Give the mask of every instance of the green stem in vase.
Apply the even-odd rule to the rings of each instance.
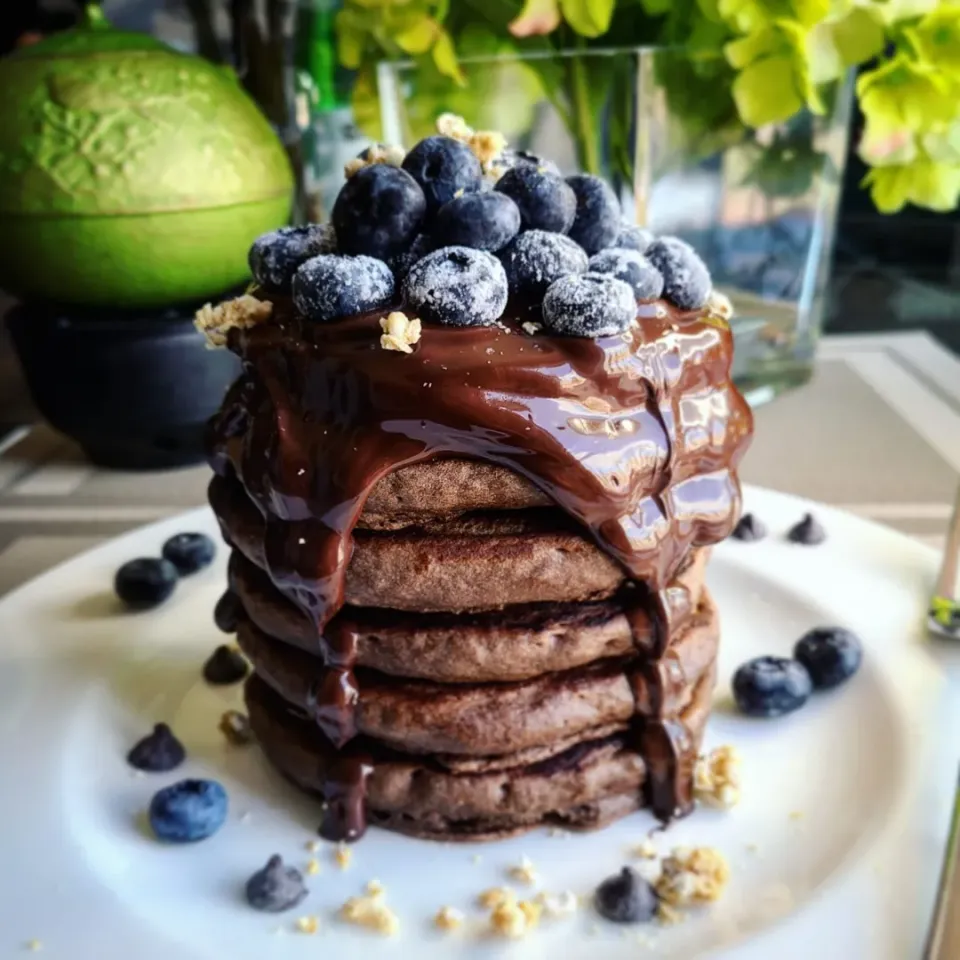
[[[578,152],[578,158],[583,169],[587,172],[595,174],[599,173],[600,165],[591,107],[589,87],[585,65],[581,57],[576,54],[568,58],[568,74],[570,79],[575,125],[574,133]],[[586,49],[582,38],[578,38],[578,52]]]

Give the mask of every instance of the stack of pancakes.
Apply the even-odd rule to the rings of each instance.
[[[340,639],[339,659],[319,644],[315,622],[275,585],[265,553],[270,518],[228,468],[211,483],[210,499],[232,551],[229,586],[237,602],[237,639],[256,671],[246,690],[251,725],[271,762],[297,785],[335,801],[331,772],[351,767],[345,778],[363,776],[365,813],[369,822],[423,837],[469,839],[499,837],[541,824],[592,827],[648,804],[664,819],[688,806],[692,768],[707,719],[715,677],[719,622],[703,581],[709,546],[695,545],[687,551],[665,588],[655,593],[630,580],[624,570],[540,490],[504,466],[448,457],[399,467],[374,484],[353,533],[353,551],[346,574],[344,605],[324,633]],[[330,704],[330,684],[353,686],[349,735],[333,743],[319,714]],[[722,504],[724,524],[735,518],[736,504]]]

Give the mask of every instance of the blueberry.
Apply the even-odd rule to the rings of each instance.
[[[682,310],[699,310],[705,305],[712,286],[711,277],[706,266],[691,246],[675,237],[662,237],[653,241],[644,252],[645,256],[664,277],[664,297]]]
[[[412,265],[432,251],[432,246],[426,234],[419,234],[408,248],[390,258],[388,265],[393,273],[397,286],[403,283]]]
[[[441,248],[423,258],[411,268],[404,286],[404,295],[407,306],[424,321],[459,326],[472,326],[490,324],[502,315],[506,305],[508,294],[507,279],[500,261],[487,252],[459,246]]]
[[[377,164],[363,168],[349,178],[339,192],[333,207],[332,219],[338,240],[340,252],[355,255],[365,255],[383,260],[400,252],[412,242],[421,228],[426,210],[426,203],[423,192],[413,178],[402,169],[384,164]]]
[[[207,683],[214,685],[227,685],[239,682],[245,678],[249,668],[246,660],[237,650],[225,645],[219,645],[205,662],[202,671],[203,676]]]
[[[741,711],[749,716],[769,718],[783,715],[795,711],[804,705],[810,696],[813,687],[810,675],[805,667],[796,660],[770,656],[764,656],[749,661],[737,669],[732,682],[734,698]]]
[[[438,211],[432,228],[431,239],[436,247],[453,246],[462,246],[494,252],[500,250],[516,236],[520,228],[520,215],[516,204],[505,194],[490,192],[487,193],[466,194],[448,202]]]
[[[550,285],[558,278],[587,271],[587,255],[577,244],[564,235],[540,230],[531,230],[521,234],[498,254],[506,272],[510,294],[526,299],[539,302]]]
[[[157,558],[139,558],[127,562],[120,567],[115,576],[115,591],[124,604],[132,609],[143,610],[155,607],[165,601],[172,593],[178,581],[178,573],[176,568],[169,560]]]
[[[223,787],[214,780],[187,779],[160,790],[154,795],[149,808],[149,821],[154,832],[159,839],[169,842],[180,843],[194,842],[207,838],[220,829],[226,818],[228,802],[227,795]]]
[[[812,514],[808,513],[787,532],[787,539],[792,542],[803,545],[818,545],[826,540],[826,532]]]
[[[508,149],[503,151],[502,156],[508,166],[513,166],[524,163],[554,174],[560,176],[560,170],[554,162],[529,151],[521,150],[512,150]]]
[[[248,255],[248,263],[254,279],[263,286],[271,289],[288,291],[293,275],[302,263],[314,256],[335,252],[338,246],[333,226],[327,224],[310,224],[304,226],[284,227],[261,236],[253,244]]]
[[[651,921],[656,915],[659,899],[652,885],[627,866],[621,872],[606,879],[596,888],[594,901],[597,911],[606,919],[619,923],[642,923]]]
[[[211,538],[202,533],[189,532],[177,534],[167,540],[162,547],[162,556],[174,564],[181,576],[196,572],[212,563],[216,552],[216,547]]]
[[[767,534],[767,527],[756,517],[750,513],[746,513],[740,519],[732,532],[731,536],[738,540],[745,542],[753,542],[763,539]]]
[[[593,338],[612,335],[624,331],[636,319],[637,306],[632,289],[624,282],[608,275],[589,273],[565,277],[556,281],[549,287],[543,300],[543,320],[550,333]]]
[[[632,250],[608,248],[594,255],[589,261],[588,268],[590,272],[611,275],[629,284],[638,300],[654,300],[660,297],[663,290],[663,277],[642,254]]]
[[[640,227],[621,222],[619,234],[610,246],[621,249],[631,249],[643,254],[653,241],[654,237],[652,233]]]
[[[271,856],[264,867],[252,874],[246,884],[245,891],[247,901],[250,906],[257,910],[274,913],[283,912],[297,905],[306,897],[308,892],[301,873],[296,868],[284,865],[279,854]]]
[[[856,673],[862,661],[862,645],[860,640],[852,631],[839,627],[826,627],[810,630],[795,645],[794,656],[808,671],[816,689],[829,689],[839,686]]]
[[[593,254],[613,244],[621,230],[620,205],[615,194],[608,184],[600,178],[589,174],[576,174],[565,179],[575,194],[577,205],[574,222],[569,231],[569,236],[589,254]]]
[[[127,762],[136,769],[152,772],[168,772],[179,766],[185,760],[185,750],[181,742],[175,737],[167,724],[157,723],[150,734],[138,741],[127,754]]]
[[[421,140],[406,155],[402,167],[419,185],[425,197],[427,213],[432,214],[460,193],[466,194],[479,192],[482,185],[482,172],[480,163],[467,144],[446,136],[434,135]]]
[[[573,224],[577,208],[576,196],[570,186],[558,175],[523,162],[509,170],[497,182],[495,190],[505,194],[513,199],[520,211],[522,230],[539,229],[566,234]]]
[[[308,260],[295,274],[292,287],[294,306],[308,319],[320,322],[330,321],[380,308],[389,303],[394,296],[395,284],[393,273],[384,261],[367,256],[350,257],[335,255],[325,255]]]

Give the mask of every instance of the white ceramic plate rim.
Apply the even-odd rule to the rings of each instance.
[[[944,723],[939,728],[909,731],[925,749],[916,755],[916,780],[903,788],[885,845],[866,834],[857,848],[858,864],[833,880],[797,912],[784,919],[779,925],[723,954],[737,960],[760,960],[769,956],[837,958],[902,958],[917,955],[923,937],[939,866],[960,743],[960,657],[945,649],[931,651],[905,643],[884,651],[884,656],[908,658],[924,678],[915,689],[895,692],[907,715],[918,725],[936,715]],[[44,788],[51,784],[42,758],[22,749],[18,723],[28,720],[34,737],[55,736],[56,714],[26,697],[26,707],[5,717],[0,704],[0,762],[8,773],[0,776],[0,816],[6,869],[22,875],[21,890],[48,890],[45,931],[73,932],[79,953],[70,952],[70,960],[89,960],[136,955],[143,960],[170,956],[169,946],[145,938],[143,923],[125,914],[121,902],[99,884],[85,883],[84,854],[56,815],[44,820]],[[922,617],[938,560],[932,550],[891,530],[828,507],[769,491],[747,488],[746,505],[762,514],[765,507],[797,516],[810,509],[831,530],[831,551],[847,551],[850,563],[866,569],[879,564],[886,576],[902,577],[914,585],[917,618]],[[21,607],[44,601],[51,584],[94,561],[99,553],[124,549],[138,553],[137,543],[195,525],[207,512],[202,509],[141,528],[57,566],[0,600],[0,631]],[[12,654],[34,661],[44,659],[29,638],[0,633],[0,661]],[[0,897],[0,935],[12,926],[20,907],[7,896]],[[927,691],[939,686],[940,700],[921,706],[911,698],[920,687]],[[43,845],[38,850],[36,831],[13,826],[30,816],[43,823]],[[57,697],[57,688],[44,686],[44,697]],[[946,729],[956,730],[955,742],[940,734]],[[0,939],[0,957],[9,948]],[[68,682],[61,675],[53,684]]]

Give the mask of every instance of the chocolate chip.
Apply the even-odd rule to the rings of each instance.
[[[212,685],[228,685],[242,681],[246,677],[249,668],[246,661],[239,652],[226,645],[219,645],[203,666],[203,678]]]
[[[166,724],[158,722],[150,734],[138,741],[127,754],[127,762],[136,769],[151,772],[168,772],[179,766],[185,758],[185,749]]]
[[[222,596],[215,606],[214,615],[214,621],[219,630],[225,633],[236,633],[239,618],[242,608],[239,598],[232,590],[228,590]]]
[[[741,518],[732,532],[731,536],[736,539],[745,542],[752,542],[760,540],[767,536],[767,530],[766,525],[751,513],[746,513]]]
[[[652,921],[656,913],[658,904],[658,895],[649,883],[628,867],[624,867],[620,873],[604,880],[596,889],[594,900],[597,911],[606,919],[619,923],[640,923]]]
[[[787,532],[787,539],[791,542],[804,545],[818,545],[826,540],[826,532],[812,514],[808,513]]]
[[[306,897],[308,892],[301,873],[294,867],[284,866],[281,856],[274,854],[264,867],[253,874],[246,883],[245,891],[248,904],[256,910],[275,913],[290,909],[298,904]]]

